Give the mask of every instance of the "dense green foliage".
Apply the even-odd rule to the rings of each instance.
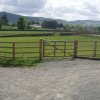
[[[2,22],[0,17],[0,30],[2,27]]]
[[[4,25],[8,25],[8,20],[7,15],[3,15],[1,18],[3,26]]]
[[[63,24],[61,22],[60,25],[57,21],[53,20],[47,21],[46,20],[42,23],[42,27],[45,28],[49,28],[54,29],[59,28],[63,28]]]
[[[2,29],[2,26],[7,25],[8,25],[8,20],[7,15],[4,15],[0,17],[0,29]]]
[[[26,29],[27,25],[27,23],[25,19],[23,18],[25,17],[20,16],[22,17],[19,17],[17,24],[18,29],[22,29],[22,30]]]

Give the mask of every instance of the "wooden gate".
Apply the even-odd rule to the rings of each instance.
[[[41,38],[40,43],[40,59],[48,57],[58,57],[56,58],[61,57],[63,58],[68,57],[75,57],[77,54],[77,41],[65,41],[51,40],[42,40]]]

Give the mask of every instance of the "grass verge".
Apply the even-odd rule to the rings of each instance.
[[[38,65],[36,64],[43,62],[41,60],[33,59],[35,60],[31,59],[14,59],[16,60],[11,59],[1,58],[0,61],[0,66],[3,67],[32,67],[36,65]]]

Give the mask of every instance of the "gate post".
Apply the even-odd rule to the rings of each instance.
[[[75,40],[74,43],[74,53],[73,58],[77,58],[78,48],[78,40]]]
[[[12,57],[13,55],[13,61],[16,57],[15,56],[15,43],[14,41],[12,45],[13,47],[13,52]]]
[[[40,52],[39,59],[42,60],[43,60],[43,39],[40,38]]]
[[[45,56],[45,40],[43,40],[43,59]]]
[[[94,44],[94,52],[93,57],[96,57],[97,47],[97,41],[95,41]]]

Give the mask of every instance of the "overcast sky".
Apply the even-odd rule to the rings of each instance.
[[[45,17],[57,19],[72,20],[100,20],[100,0],[0,0],[0,11],[4,11],[17,14],[32,16]]]

